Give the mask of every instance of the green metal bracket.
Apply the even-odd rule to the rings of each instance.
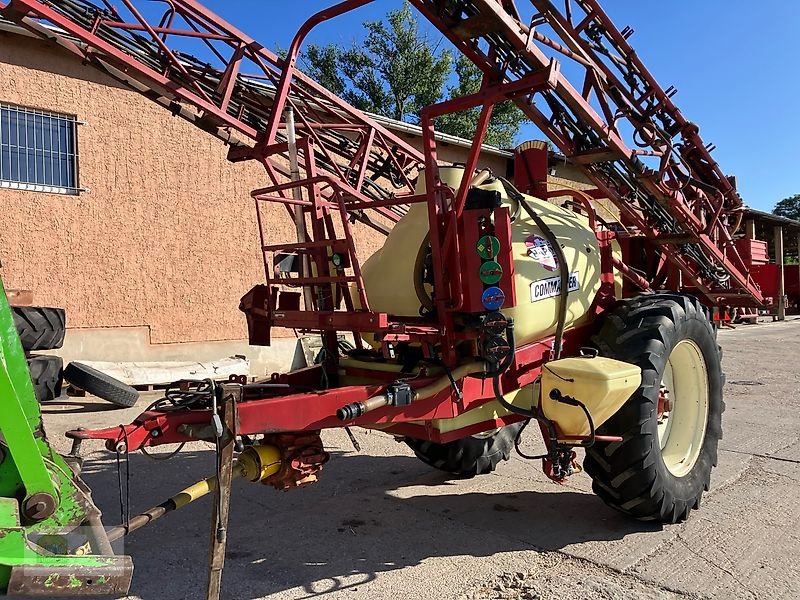
[[[63,457],[52,450],[47,440],[26,359],[3,285],[0,280],[0,594],[50,596],[125,595],[130,584],[133,568],[129,556],[115,556],[100,521],[100,513],[91,500],[88,489],[78,476],[79,467],[71,468]]]
[[[52,596],[125,595],[128,591],[133,568],[131,559],[126,556],[69,555],[52,554],[35,547],[28,539],[26,530],[21,524],[16,499],[0,498],[0,591],[16,596]]]
[[[57,490],[45,463],[45,457],[53,460],[52,452],[44,437],[41,421],[41,415],[28,369],[26,357],[19,338],[4,288],[0,280],[0,432],[6,442],[2,452],[10,454],[10,458],[0,455],[0,494],[6,496],[12,491],[23,494],[23,501],[37,494],[46,494],[54,499],[58,498]]]

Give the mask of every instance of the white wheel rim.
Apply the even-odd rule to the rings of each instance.
[[[668,470],[676,477],[682,477],[691,471],[700,456],[707,426],[709,405],[709,393],[706,363],[699,347],[694,341],[686,339],[678,343],[671,352],[662,378],[662,389],[672,402],[671,410],[665,411],[658,421],[658,437],[663,461]]]

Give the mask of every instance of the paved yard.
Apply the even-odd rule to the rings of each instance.
[[[363,452],[354,453],[345,435],[332,431],[324,436],[333,457],[317,486],[283,494],[259,485],[239,483],[234,491],[224,597],[237,600],[306,598],[523,599],[623,599],[724,598],[798,599],[800,590],[800,320],[783,323],[743,326],[720,334],[727,376],[725,434],[711,492],[686,524],[662,527],[632,521],[609,509],[591,493],[588,475],[575,475],[565,487],[548,482],[536,465],[515,457],[494,474],[471,480],[451,480],[420,463],[405,446],[382,434],[356,431]],[[152,600],[199,598],[203,595],[210,503],[202,501],[134,534],[123,547],[136,564],[131,597]],[[139,454],[130,460],[133,511],[144,509],[213,470],[213,451],[198,444],[169,462],[153,462]],[[45,409],[49,436],[65,451],[60,433],[77,425],[104,426],[127,422],[138,410],[101,410],[104,404],[76,399]],[[120,521],[115,457],[97,452],[86,461],[85,474],[109,525]],[[138,411],[152,399],[142,398]]]

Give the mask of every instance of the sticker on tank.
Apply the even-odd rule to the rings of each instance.
[[[532,282],[531,285],[531,302],[535,302],[550,298],[557,297],[561,292],[561,278],[559,276],[549,278]],[[568,280],[568,291],[572,292],[580,290],[580,283],[577,271],[570,274]]]
[[[558,260],[554,250],[550,242],[540,235],[535,234],[530,236],[524,241],[528,249],[528,255],[535,261],[541,265],[547,270],[554,271],[558,268]]]

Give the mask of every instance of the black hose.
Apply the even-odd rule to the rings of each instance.
[[[430,232],[425,237],[418,251],[413,270],[413,277],[414,289],[421,306],[420,312],[423,316],[431,314],[435,311],[435,304],[433,299],[427,292],[425,288],[424,275],[425,263],[430,247]]]
[[[488,367],[485,371],[478,373],[471,373],[468,377],[485,380],[495,376],[500,375],[510,368],[515,355],[515,343],[514,324],[513,319],[509,316],[506,328],[506,339],[510,347],[510,351],[500,363],[495,362],[495,361],[484,357],[483,359],[488,363]]]
[[[586,416],[590,431],[589,439],[582,442],[579,446],[586,448],[593,446],[596,440],[596,431],[592,416],[585,404],[573,397],[564,395],[557,389],[553,389],[550,393],[550,398],[558,402],[572,406],[580,407]]]
[[[590,431],[590,439],[581,443],[581,447],[588,448],[593,446],[596,440],[596,435],[595,426],[592,417],[585,404],[575,399],[575,401],[582,409],[586,416],[589,425]]]
[[[550,441],[557,442],[557,434],[553,422],[548,419],[536,408],[528,409],[516,406],[506,401],[500,389],[499,374],[493,377],[493,390],[495,395],[495,399],[507,410],[512,413],[527,417],[529,419],[534,419],[543,424],[547,428]]]
[[[492,368],[487,372],[492,379],[493,392],[498,403],[511,413],[518,414],[524,416],[528,419],[534,419],[545,425],[552,441],[556,441],[557,437],[553,423],[542,415],[537,408],[526,409],[521,407],[516,406],[506,401],[500,388],[500,376],[509,369],[514,357],[515,340],[513,319],[510,319],[506,329],[507,340],[512,350],[500,365],[492,365]]]
[[[515,341],[514,322],[513,318],[508,317],[506,328],[506,338],[510,348],[510,352],[508,354],[492,373],[496,372],[498,375],[509,369],[513,361],[515,354],[515,348],[516,346]]]
[[[519,456],[527,460],[537,460],[550,458],[551,455],[549,453],[538,455],[529,455],[523,452],[520,447],[523,432],[530,422],[530,419],[525,420],[522,426],[518,431],[514,441],[515,450]]]
[[[558,317],[553,348],[554,359],[560,358],[563,345],[563,337],[566,324],[566,317],[568,305],[569,283],[569,274],[565,255],[560,243],[552,230],[540,216],[534,210],[521,192],[509,181],[501,176],[497,178],[503,185],[507,195],[518,203],[540,229],[556,254],[559,263],[560,289]]]
[[[497,400],[504,408],[510,412],[524,416],[528,418],[538,419],[539,415],[538,411],[534,409],[527,409],[515,406],[505,400],[500,389],[499,374],[497,374],[492,378],[493,386],[493,390]]]
[[[493,392],[498,403],[510,413],[517,414],[525,417],[529,420],[534,419],[545,425],[548,431],[551,441],[557,441],[557,435],[553,423],[542,415],[537,408],[526,409],[521,407],[516,406],[506,401],[500,388],[500,376],[509,369],[514,357],[515,343],[514,322],[510,317],[506,330],[506,336],[511,350],[501,363],[497,364],[490,362],[490,368],[486,373],[492,380]],[[477,374],[473,374],[472,377],[481,377]]]

